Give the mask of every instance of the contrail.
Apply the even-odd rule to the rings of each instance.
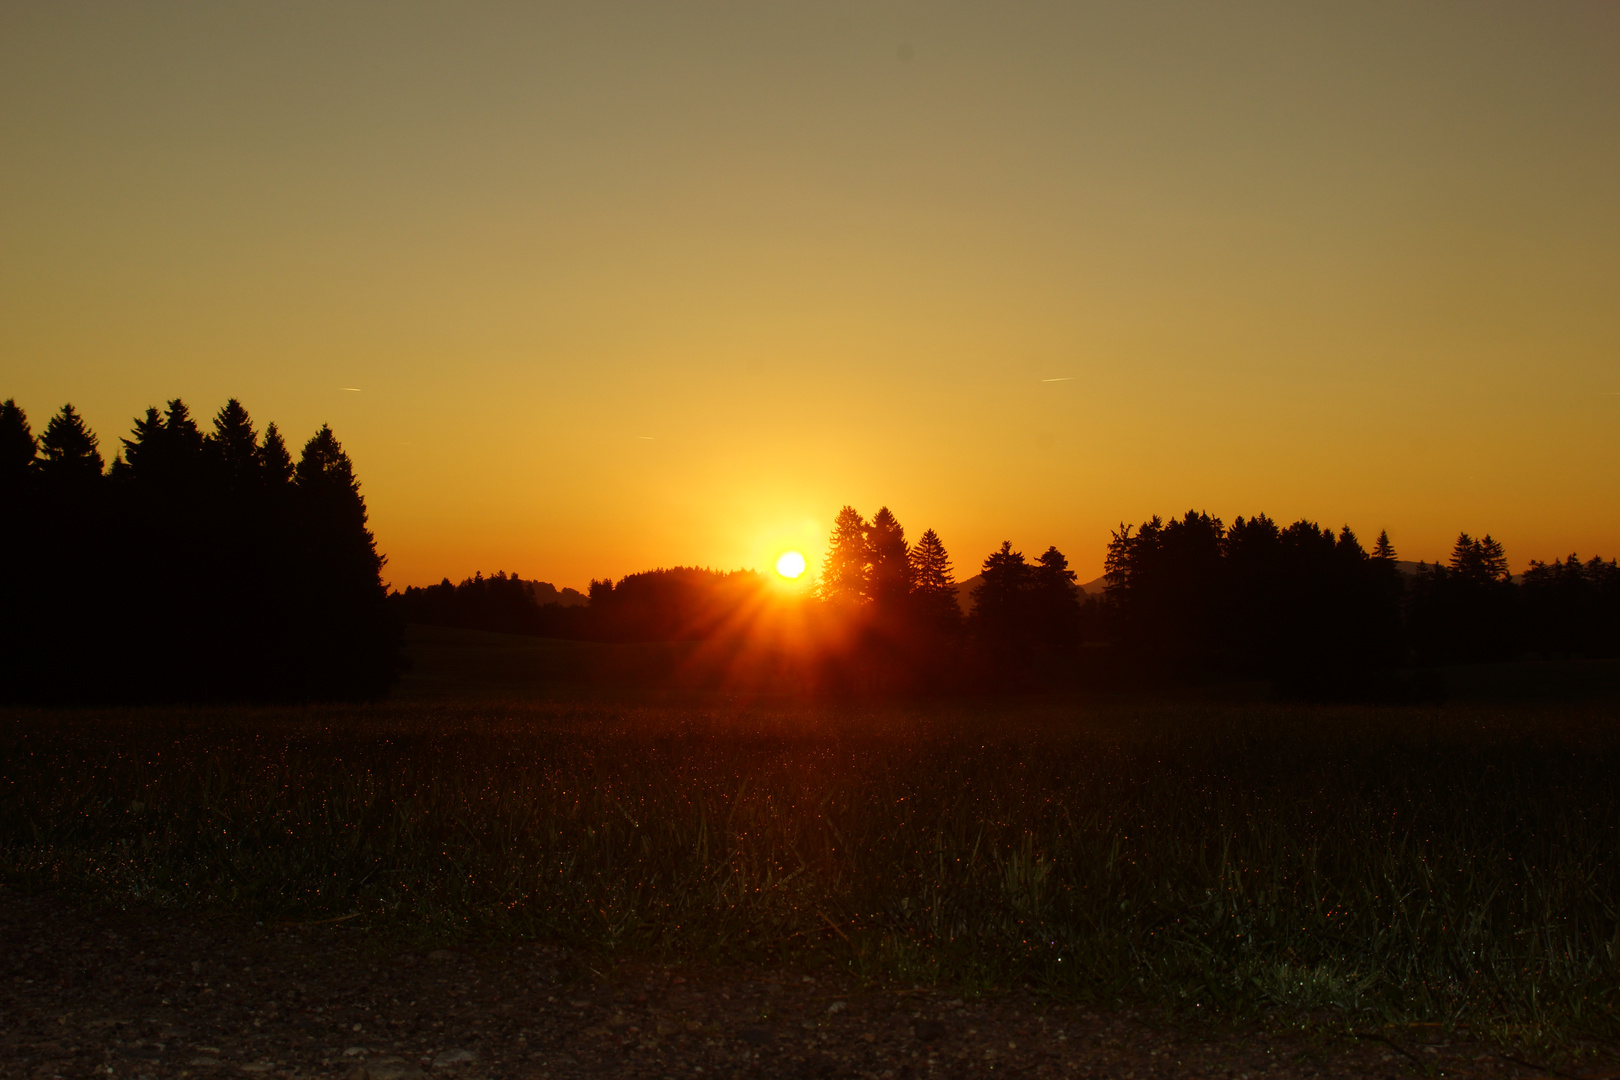
[[[347,387],[338,388],[342,391],[356,392],[360,392],[360,388]]]
[[[1059,378],[1051,378],[1039,380],[1044,383],[1050,383],[1066,381],[1073,381],[1073,377],[1063,377]]]

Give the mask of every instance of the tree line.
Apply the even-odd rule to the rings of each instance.
[[[1323,697],[1357,697],[1386,692],[1381,676],[1416,666],[1499,661],[1523,655],[1600,657],[1620,654],[1620,574],[1613,559],[1538,561],[1516,579],[1497,540],[1460,535],[1446,564],[1402,564],[1386,531],[1367,549],[1347,525],[1336,531],[1302,519],[1284,527],[1263,513],[1227,524],[1204,511],[1119,527],[1108,544],[1103,591],[1090,596],[1077,586],[1066,556],[1053,545],[1031,560],[1006,541],[984,558],[967,604],[960,604],[951,558],[938,534],[929,528],[911,544],[893,511],[881,507],[869,521],[848,505],[835,517],[809,617],[820,685],[850,688],[949,687],[991,689],[1219,678],[1269,678],[1286,693]],[[591,583],[588,606],[536,604],[520,579],[500,574],[394,596],[403,619],[607,642],[704,639],[750,632],[769,585],[759,574],[676,567]]]
[[[0,631],[0,694],[12,702],[143,702],[377,697],[385,693],[402,668],[400,627],[388,605],[382,567],[351,460],[326,425],[306,441],[296,462],[273,422],[260,433],[238,400],[227,401],[204,432],[181,399],[139,415],[108,467],[96,437],[70,403],[50,418],[37,439],[24,411],[12,399],[0,404],[0,591],[5,599]]]
[[[11,702],[279,700],[381,697],[403,668],[401,625],[413,622],[602,642],[769,641],[805,656],[813,685],[834,689],[1019,688],[1195,678],[1267,678],[1291,692],[1322,696],[1362,695],[1381,674],[1415,666],[1500,661],[1527,654],[1594,657],[1620,655],[1620,574],[1614,559],[1568,557],[1512,575],[1499,542],[1462,534],[1445,564],[1402,564],[1385,532],[1366,550],[1348,525],[1335,532],[1305,519],[1283,526],[1262,514],[1225,523],[1204,511],[1119,527],[1108,544],[1104,590],[1087,596],[1055,545],[1030,560],[1007,541],[983,558],[970,596],[962,598],[949,552],[933,528],[911,542],[893,511],[883,506],[868,520],[848,505],[836,515],[813,597],[787,606],[760,573],[674,566],[591,582],[587,596],[502,573],[389,594],[352,463],[328,426],[308,438],[296,462],[273,422],[260,433],[238,400],[227,401],[205,431],[179,398],[139,415],[107,466],[97,437],[70,404],[51,417],[38,437],[14,400],[0,406],[0,695]]]

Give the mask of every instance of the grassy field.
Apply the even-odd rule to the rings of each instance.
[[[1191,699],[858,705],[643,699],[626,703],[566,690],[568,664],[538,676],[517,642],[508,656],[460,656],[418,638],[418,665],[400,701],[379,706],[0,713],[0,870],[7,885],[165,907],[214,907],[290,921],[359,914],[380,929],[429,937],[534,935],[593,951],[834,966],[877,979],[1030,985],[1104,1001],[1145,998],[1184,1014],[1231,1016],[1271,1005],[1367,1018],[1620,1035],[1620,735],[1613,701],[1458,703],[1433,709],[1318,707]],[[486,687],[551,685],[551,697],[476,698],[456,691],[463,676]]]

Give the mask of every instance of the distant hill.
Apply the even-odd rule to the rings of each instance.
[[[588,604],[588,597],[576,590],[568,587],[558,590],[552,583],[525,580],[521,583],[532,598],[540,605],[557,604],[563,607],[583,606]]]

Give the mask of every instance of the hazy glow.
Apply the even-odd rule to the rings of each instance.
[[[775,563],[776,572],[783,578],[792,579],[797,579],[805,572],[807,565],[804,555],[797,551],[788,551],[779,556]]]
[[[231,396],[299,441],[329,421],[356,462],[390,580],[399,586],[504,569],[570,586],[662,565],[768,568],[789,547],[817,563],[838,507],[893,508],[912,538],[935,527],[965,578],[1004,537],[1030,554],[1058,544],[1083,580],[1098,575],[1111,526],[1192,507],[1389,531],[1403,558],[1443,558],[1459,528],[1502,539],[1516,570],[1528,559],[1620,549],[1620,324],[1620,4],[1461,3],[1008,5],[973,3],[361,5],[31,3],[0,4],[0,395],[18,397],[37,425],[72,399],[112,453],[140,410],[177,394],[205,414]]]

